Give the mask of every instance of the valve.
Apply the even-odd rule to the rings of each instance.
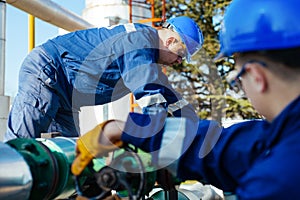
[[[75,177],[76,183],[76,188],[78,195],[91,199],[102,199],[110,195],[114,192],[120,197],[126,197],[130,200],[135,200],[140,199],[151,191],[155,183],[156,178],[156,174],[153,167],[149,164],[149,159],[145,159],[145,153],[144,156],[144,160],[141,159],[141,155],[144,152],[138,152],[138,150],[131,147],[127,145],[122,149],[115,151],[111,162],[107,165],[98,170],[93,170],[94,164],[88,166],[89,170],[94,174],[94,180],[97,184],[99,188],[99,193],[95,196],[91,196],[88,191],[83,191],[83,188],[79,187],[78,177],[82,175]]]

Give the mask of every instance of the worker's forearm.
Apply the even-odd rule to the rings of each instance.
[[[161,142],[160,141],[162,134],[163,129],[167,115],[164,111],[155,115],[149,115],[134,113],[129,114],[126,122],[118,120],[112,120],[106,123],[102,131],[103,132],[98,134],[100,134],[99,143],[107,146],[112,145],[122,140],[123,142],[132,144],[141,149],[147,151],[158,150]],[[149,140],[150,142],[156,141],[155,144],[148,144]]]

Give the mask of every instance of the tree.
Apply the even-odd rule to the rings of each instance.
[[[260,117],[246,98],[242,97],[241,92],[235,93],[230,89],[229,84],[228,77],[234,68],[234,61],[231,57],[216,63],[213,62],[213,57],[219,52],[219,48],[218,34],[221,28],[222,19],[226,7],[230,4],[231,0],[166,0],[166,18],[183,15],[191,17],[197,22],[201,29],[205,38],[203,47],[198,54],[194,56],[192,64],[183,63],[174,67],[174,70],[168,68],[167,73],[173,86],[193,105],[201,118],[212,119],[216,120],[220,122],[225,118],[238,118],[247,119]],[[156,1],[156,16],[161,16],[161,1]]]

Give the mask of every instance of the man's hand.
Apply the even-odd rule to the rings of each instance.
[[[107,155],[107,153],[112,151],[123,145],[122,140],[116,139],[110,141],[111,138],[106,138],[106,136],[104,136],[104,126],[107,132],[111,131],[113,135],[114,134],[118,136],[117,138],[121,135],[122,132],[121,127],[112,126],[117,124],[117,122],[113,120],[109,120],[98,125],[93,129],[82,136],[78,138],[76,148],[76,157],[71,166],[71,170],[74,175],[79,175],[92,160],[97,157],[101,157]],[[109,126],[109,124],[114,124]],[[109,127],[105,127],[106,125]]]

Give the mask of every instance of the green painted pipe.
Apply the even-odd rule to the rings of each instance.
[[[35,139],[19,138],[8,141],[6,143],[13,148],[17,150],[18,153],[22,155],[29,167],[32,175],[33,183],[30,194],[29,198],[30,200],[43,199],[66,198],[70,196],[76,192],[73,178],[70,169],[70,167],[75,157],[75,151],[76,139],[67,138],[61,137],[46,139]]]

